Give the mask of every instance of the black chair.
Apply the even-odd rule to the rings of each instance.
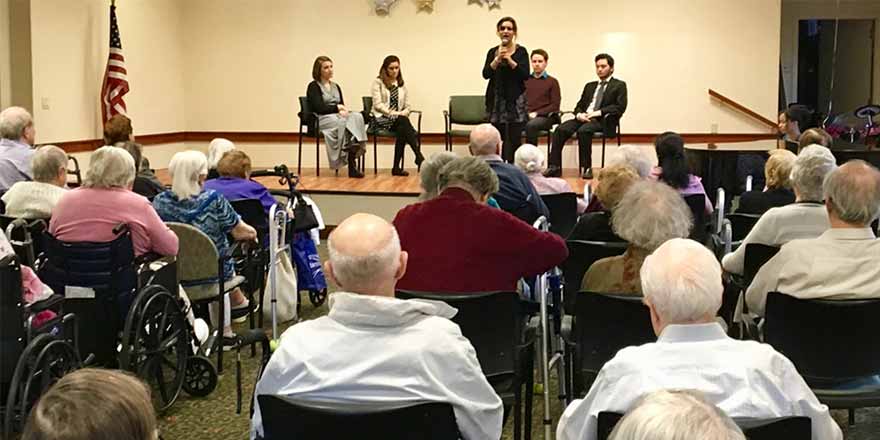
[[[820,401],[833,409],[847,409],[849,413],[849,423],[854,425],[854,409],[880,406],[880,384],[844,390],[835,389],[836,385],[868,376],[880,375],[880,340],[876,336],[880,328],[880,299],[854,300],[807,300],[776,292],[770,292],[767,297],[763,332],[765,341],[793,362],[801,376],[806,380]]]
[[[83,181],[81,173],[81,169],[78,161],[75,156],[68,155],[67,175],[75,177],[73,182],[68,182],[68,186],[73,187],[77,187],[81,186]],[[74,165],[71,167],[70,165]]]
[[[256,230],[261,246],[247,246],[238,248],[242,255],[236,256],[236,271],[246,278],[242,288],[247,294],[249,301],[253,302],[258,296],[261,309],[264,295],[267,269],[269,258],[267,245],[269,241],[269,226],[268,217],[260,200],[256,199],[238,199],[229,201],[234,210],[241,216],[242,220]],[[256,325],[253,312],[251,312],[249,321],[251,330],[257,326],[262,327],[262,312],[257,315]]]
[[[603,130],[593,133],[593,139],[601,139],[602,145],[601,166],[603,169],[605,165],[606,143],[608,139],[616,138],[618,147],[621,147],[620,124],[620,117],[611,115],[603,115],[602,120]],[[573,111],[563,111],[556,114],[559,122],[567,113],[574,116],[577,114]],[[583,164],[579,164],[579,171],[584,172]],[[575,132],[571,138],[576,139],[578,134]]]
[[[705,243],[707,236],[707,229],[710,223],[710,219],[705,210],[705,202],[706,196],[703,194],[691,194],[683,196],[683,197],[693,216],[693,226],[691,231],[690,238],[701,243]]]
[[[438,402],[422,403],[341,403],[313,402],[277,395],[258,395],[264,433],[262,440],[308,440],[374,438],[393,440],[423,439],[428,440],[456,440],[460,438],[453,409],[450,404]]]
[[[380,129],[373,125],[373,118],[371,110],[373,106],[373,98],[370,96],[363,96],[362,98],[364,110],[364,120],[368,127],[367,134],[373,136],[374,168],[374,174],[378,174],[377,157],[377,146],[379,137],[392,138],[396,138],[396,133],[392,131]],[[417,114],[417,123],[416,130],[419,141],[419,145],[421,145],[421,128],[422,112],[418,110],[411,110],[411,113]],[[405,153],[401,157],[405,157]]]
[[[779,247],[755,243],[750,243],[746,245],[744,257],[743,288],[747,288],[751,283],[757,273],[763,265],[779,252]]]
[[[565,193],[541,195],[541,197],[547,207],[550,214],[550,225],[549,230],[563,238],[567,238],[576,224],[578,219],[577,212],[577,197],[575,193]]]
[[[742,241],[748,234],[761,216],[760,214],[745,214],[733,213],[727,215],[726,218],[730,221],[732,229],[732,241]]]
[[[780,439],[795,440],[808,440],[812,438],[811,418],[802,416],[789,416],[769,419],[741,418],[733,418],[734,422],[740,427],[748,440],[776,440]],[[607,440],[615,427],[624,414],[604,411],[598,414],[597,421],[597,440]]]
[[[501,398],[505,408],[505,419],[512,404],[514,411],[514,438],[519,440],[521,436],[523,399],[525,404],[525,439],[531,439],[531,432],[534,356],[534,333],[526,329],[526,316],[517,293],[512,292],[458,293],[434,293],[403,291],[397,291],[397,297],[403,299],[417,298],[444,301],[459,311],[452,319],[461,329],[462,333],[474,347],[484,375]],[[525,400],[522,395],[522,387],[525,387]]]
[[[574,300],[581,287],[584,275],[592,264],[601,259],[621,255],[625,252],[628,242],[611,242],[568,240],[566,244],[568,248],[569,255],[561,266],[563,277],[564,308],[568,311],[574,310]]]
[[[302,151],[303,137],[314,137],[316,148],[316,176],[320,176],[320,142],[321,134],[318,128],[318,118],[317,114],[313,113],[309,105],[307,97],[299,96],[300,111],[298,114],[299,119],[298,138],[298,159],[297,174],[302,175],[302,171],[301,167],[302,161]],[[306,132],[303,132],[303,127],[306,127]]]
[[[43,233],[47,230],[49,219],[28,219],[10,217],[5,215],[0,215],[0,227],[5,233],[19,258],[19,262],[32,268],[35,267],[37,258],[45,249],[45,239]]]
[[[578,397],[587,390],[603,366],[622,348],[656,341],[656,336],[652,327],[649,309],[642,302],[642,297],[633,295],[615,295],[583,291],[576,294],[571,332],[562,331],[566,340],[571,368],[567,373],[567,381],[573,397]]]

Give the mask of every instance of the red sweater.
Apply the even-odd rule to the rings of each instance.
[[[553,77],[546,74],[542,75],[544,76],[537,78],[530,76],[526,82],[526,93],[528,112],[535,112],[540,116],[546,116],[550,113],[560,111],[561,97],[559,82]]]
[[[435,199],[407,206],[399,211],[393,222],[400,237],[402,249],[408,252],[409,258],[405,275],[397,284],[397,289],[430,292],[462,292],[515,291],[518,278],[540,274],[562,262],[568,254],[565,242],[555,234],[538,231],[509,213],[476,202],[468,192],[458,188],[448,188]]]

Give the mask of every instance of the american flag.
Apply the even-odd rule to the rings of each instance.
[[[115,9],[115,5],[111,5],[110,10],[110,40],[109,55],[104,77],[101,94],[102,98],[102,112],[105,122],[116,114],[121,114],[126,115],[126,105],[123,98],[129,91],[129,85],[127,80],[125,64]]]

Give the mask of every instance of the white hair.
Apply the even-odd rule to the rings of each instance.
[[[813,144],[802,148],[794,162],[791,173],[791,180],[792,186],[797,192],[801,200],[806,201],[819,201],[823,199],[823,184],[825,176],[837,168],[836,161],[833,155],[829,149],[819,145]]]
[[[387,278],[391,278],[398,271],[400,263],[401,245],[396,229],[392,225],[390,238],[380,248],[368,255],[362,256],[353,256],[342,253],[336,248],[334,235],[331,234],[328,240],[328,247],[329,259],[333,269],[333,274],[339,283],[349,289],[353,287],[376,286]]]
[[[612,212],[612,228],[616,234],[634,246],[647,250],[652,251],[668,240],[675,238],[688,237],[693,223],[692,213],[679,193],[667,185],[656,181],[641,180],[634,183],[624,194]]]
[[[524,144],[516,150],[514,161],[515,165],[528,174],[543,172],[546,169],[545,156],[541,149],[531,144]]]
[[[826,202],[834,213],[843,221],[850,224],[866,226],[879,216],[880,210],[880,172],[873,166],[861,160],[852,160],[828,174],[824,180],[823,191]]]
[[[658,390],[642,397],[636,403],[618,423],[610,435],[610,440],[690,440],[694,439],[711,440],[745,440],[744,434],[731,418],[710,402],[699,391],[685,390]]]
[[[422,194],[419,196],[419,200],[429,200],[437,196],[439,192],[439,174],[442,167],[459,157],[456,153],[448,151],[442,151],[433,154],[426,160],[422,163],[419,174],[420,184],[423,190]]]
[[[198,151],[190,150],[176,153],[172,158],[169,164],[169,173],[172,179],[172,192],[181,200],[196,196],[202,191],[202,189],[199,179],[201,175],[207,175],[207,160],[204,154]]]
[[[234,143],[224,138],[215,138],[210,142],[208,147],[207,162],[208,169],[215,169],[220,160],[225,153],[235,149]]]
[[[696,322],[716,314],[721,305],[723,288],[721,267],[712,252],[695,241],[682,238],[668,240],[646,258],[640,270],[640,275],[643,293],[646,301],[651,304],[660,318],[668,324],[684,324]]]
[[[469,145],[473,155],[487,155],[496,154],[498,146],[501,144],[501,136],[498,130],[492,124],[484,123],[476,126],[471,132],[469,138]]]
[[[58,178],[60,169],[65,167],[65,173],[68,160],[68,157],[64,150],[54,145],[44,145],[37,149],[32,157],[31,162],[32,170],[34,181],[46,183],[54,182]]]
[[[638,174],[642,178],[647,178],[650,174],[653,165],[650,159],[643,150],[636,146],[632,145],[625,145],[617,148],[617,154],[612,157],[609,161],[609,165],[620,164],[625,164],[631,166]]]
[[[33,119],[29,112],[21,107],[13,106],[5,109],[0,113],[0,138],[3,138],[17,141],[24,136],[25,129],[33,124]]]
[[[83,184],[84,187],[95,188],[129,188],[132,184],[135,178],[135,171],[134,160],[130,154],[126,151],[112,146],[103,146],[92,153],[90,157],[89,166]]]

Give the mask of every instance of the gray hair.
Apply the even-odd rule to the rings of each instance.
[[[481,195],[493,194],[499,190],[499,181],[497,176],[488,164],[484,160],[474,157],[463,157],[455,159],[444,165],[439,174],[438,178],[439,190],[442,191],[451,186],[463,186]]]
[[[31,159],[31,163],[34,181],[46,183],[54,182],[58,177],[59,173],[59,169],[64,168],[66,172],[68,157],[65,151],[58,147],[53,145],[44,145],[37,149]]]
[[[502,142],[500,133],[495,127],[487,123],[483,123],[475,127],[471,132],[469,138],[469,144],[470,150],[473,155],[487,155],[496,154],[498,147]]]
[[[610,440],[689,440],[693,439],[716,440],[745,440],[744,434],[731,418],[710,402],[699,391],[685,390],[657,390],[640,398],[615,427],[610,436]]]
[[[515,165],[528,174],[543,172],[546,168],[545,156],[541,149],[531,144],[524,144],[516,150],[514,161]]]
[[[439,173],[441,168],[445,165],[458,157],[456,153],[448,151],[443,151],[432,154],[421,166],[419,175],[420,179],[420,184],[423,190],[422,194],[418,197],[420,201],[429,200],[437,196],[439,192]]]
[[[208,170],[207,165],[207,160],[204,154],[198,151],[191,150],[176,153],[172,158],[169,164],[169,173],[172,179],[172,192],[181,200],[187,199],[197,195],[203,190],[199,181],[200,175],[207,175]]]
[[[861,160],[851,160],[842,166],[829,173],[824,180],[823,191],[826,203],[837,216],[846,223],[865,226],[869,225],[880,213],[880,171],[871,165]]]
[[[130,154],[124,150],[110,146],[103,146],[92,153],[90,157],[90,163],[83,184],[84,187],[95,188],[127,188],[131,186],[134,180],[135,176],[134,160]]]
[[[608,165],[621,164],[625,164],[630,166],[635,169],[638,174],[641,178],[646,178],[650,175],[653,164],[649,157],[639,147],[632,145],[625,145],[617,148],[617,154],[611,158]]]
[[[616,234],[634,246],[647,250],[652,251],[668,240],[675,238],[687,237],[693,224],[692,213],[679,193],[664,183],[643,180],[635,183],[625,192],[622,198],[612,213],[612,228]]]
[[[640,275],[643,294],[646,302],[653,306],[655,312],[666,324],[687,324],[697,322],[715,315],[720,307],[722,299],[722,271],[719,263],[711,251],[695,241],[681,238],[677,238],[668,241],[646,258],[640,270]]]
[[[25,129],[29,126],[33,125],[33,120],[31,115],[25,108],[14,106],[4,109],[0,114],[0,138],[3,138],[17,141],[23,137]]]
[[[143,155],[142,156],[143,147],[138,143],[131,141],[125,141],[123,142],[118,142],[114,144],[115,147],[124,149],[133,157],[135,164],[136,175],[140,171]]]
[[[825,147],[817,145],[809,145],[800,151],[793,165],[791,173],[791,180],[792,186],[797,192],[800,200],[807,201],[819,201],[823,199],[823,183],[826,175],[833,171],[837,168],[835,158],[829,149]]]
[[[364,286],[373,286],[382,282],[385,278],[393,276],[399,270],[401,249],[400,241],[396,230],[392,225],[390,238],[381,248],[365,256],[352,256],[339,252],[335,243],[335,238],[332,233],[328,240],[328,247],[329,259],[333,269],[333,274],[339,283],[349,289],[353,286],[357,287]]]
[[[208,147],[207,162],[208,169],[215,169],[223,155],[227,152],[235,149],[234,143],[224,138],[215,138],[210,142]]]

